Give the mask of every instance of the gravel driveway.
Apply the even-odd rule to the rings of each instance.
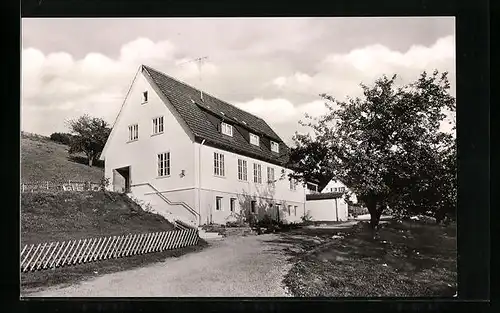
[[[172,258],[165,261],[141,268],[104,275],[72,286],[54,287],[24,295],[28,297],[180,297],[184,296],[193,297],[231,297],[246,296],[251,297],[270,296],[274,297],[289,296],[282,282],[284,276],[291,267],[284,252],[288,245],[269,242],[278,239],[277,235],[267,234],[266,235],[242,237],[229,237],[221,241],[212,242],[211,246],[199,252],[190,253],[177,258]]]

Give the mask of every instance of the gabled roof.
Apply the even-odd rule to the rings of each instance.
[[[308,194],[306,196],[306,200],[318,200],[329,199],[342,198],[344,194],[343,193],[335,192],[329,192],[331,193],[326,193]]]
[[[148,66],[143,65],[142,70],[146,77],[172,105],[194,135],[197,141],[206,140],[205,144],[273,163],[283,165],[288,161],[289,149],[281,139],[264,120],[210,95],[197,89]],[[223,121],[234,126],[232,137],[222,134],[219,130],[219,124]],[[249,143],[249,132],[260,136],[260,146],[258,147]],[[279,153],[271,152],[270,147],[270,139],[279,143]]]

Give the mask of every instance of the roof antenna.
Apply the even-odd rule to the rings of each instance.
[[[200,87],[200,96],[202,101],[204,101],[203,96],[203,92],[201,89],[202,73],[201,68],[203,63],[207,58],[208,60],[208,56],[203,56],[205,57],[201,57],[190,60],[187,61],[179,64],[179,65],[192,62],[198,62],[199,75]]]

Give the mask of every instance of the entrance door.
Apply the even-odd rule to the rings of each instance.
[[[113,191],[117,192],[128,193],[130,192],[130,187],[131,183],[130,176],[130,166],[119,168],[113,170]]]

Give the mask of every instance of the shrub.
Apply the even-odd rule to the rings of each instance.
[[[99,186],[101,191],[105,191],[106,189],[110,184],[110,179],[108,178],[103,177],[103,179],[102,177],[99,183]]]
[[[72,137],[74,137],[70,134],[66,133],[52,133],[50,136],[50,140],[63,144],[68,145],[70,145]]]

